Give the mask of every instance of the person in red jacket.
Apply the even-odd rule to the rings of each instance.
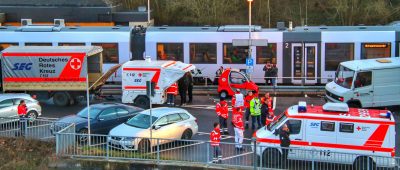
[[[233,127],[234,125],[235,137],[235,144],[236,142],[235,148],[240,151],[243,150],[242,143],[243,143],[243,139],[244,135],[243,134],[244,130],[243,117],[242,109],[239,107],[235,108],[233,108],[232,121]]]
[[[167,104],[171,106],[175,106],[175,97],[178,93],[178,87],[176,82],[174,83],[166,90],[167,96]]]
[[[210,143],[213,149],[213,163],[220,163],[222,158],[221,150],[219,146],[220,144],[221,137],[220,128],[220,124],[215,122],[214,124],[214,128],[212,132],[210,134]]]
[[[17,108],[17,112],[20,119],[19,120],[19,126],[20,132],[19,132],[21,136],[24,136],[25,128],[25,121],[27,120],[25,120],[27,112],[27,107],[24,100],[21,100]]]
[[[224,98],[221,98],[220,102],[216,104],[216,112],[218,116],[219,122],[222,128],[220,129],[221,131],[221,133],[225,133],[228,134],[227,120],[228,118],[228,104],[225,100]]]
[[[245,119],[246,129],[248,129],[249,120],[250,114],[250,101],[254,98],[253,93],[253,91],[248,91],[248,94],[246,95],[244,105],[246,110],[245,111]]]

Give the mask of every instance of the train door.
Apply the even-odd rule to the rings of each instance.
[[[304,76],[306,84],[310,84],[317,83],[317,44],[315,43],[305,43],[304,46],[300,43],[293,43],[292,46],[292,82],[296,84],[300,84],[302,81],[302,77]],[[303,75],[302,70],[304,70],[304,74]],[[303,67],[304,69],[301,68]]]

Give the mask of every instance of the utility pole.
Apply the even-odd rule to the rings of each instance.
[[[148,26],[150,26],[150,20],[151,20],[150,16],[151,18],[150,13],[150,0],[147,0],[147,4],[148,8],[147,13],[148,11]]]

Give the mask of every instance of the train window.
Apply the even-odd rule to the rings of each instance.
[[[0,43],[0,52],[7,48],[11,46],[18,46],[18,43]]]
[[[85,46],[85,43],[58,43],[58,46]]]
[[[112,63],[119,63],[118,47],[118,43],[92,43],[93,46],[101,46],[103,49],[103,62],[107,64]]]
[[[275,43],[268,43],[268,46],[257,46],[256,49],[256,63],[259,64],[264,64],[268,63],[275,64],[277,63],[276,59],[277,60],[276,56],[277,52],[277,44]]]
[[[183,43],[157,43],[157,60],[169,60],[182,61],[183,63]]]
[[[391,55],[391,43],[362,43],[361,55],[361,59],[365,59],[380,58],[390,57]]]
[[[190,63],[197,64],[216,64],[217,62],[217,44],[215,43],[190,43]]]
[[[354,44],[352,43],[326,43],[325,46],[325,70],[328,71],[336,71],[340,62],[352,60],[354,60]]]
[[[52,46],[52,43],[25,43],[25,46]]]
[[[248,55],[248,47],[238,46],[233,46],[232,43],[224,43],[223,46],[223,64],[245,64],[247,55]]]

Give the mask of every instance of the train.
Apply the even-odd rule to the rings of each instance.
[[[80,27],[40,26],[29,25],[20,27],[6,26],[0,26],[0,50],[11,45],[27,46],[32,45],[70,46],[79,45],[95,45],[102,46],[104,50],[104,71],[118,63],[123,63],[130,60],[144,59],[145,56],[150,56],[152,60],[176,60],[188,63],[195,64],[202,76],[210,77],[211,81],[215,77],[215,73],[220,66],[241,69],[246,69],[246,59],[248,55],[248,46],[234,46],[233,41],[249,39],[249,26],[241,25],[209,26],[197,26],[193,27],[183,26],[154,26],[146,28],[122,26],[102,27]],[[355,26],[299,26],[294,28],[281,26],[274,28],[263,28],[259,26],[251,26],[251,40],[265,40],[267,44],[260,46],[251,46],[251,57],[254,62],[253,71],[250,75],[252,80],[258,83],[265,82],[263,67],[268,63],[276,65],[278,69],[278,83],[291,84],[325,84],[333,79],[338,65],[343,61],[399,56],[400,46],[400,24],[390,24],[392,25],[370,26],[361,25]],[[117,72],[109,81],[121,81],[121,72]]]

